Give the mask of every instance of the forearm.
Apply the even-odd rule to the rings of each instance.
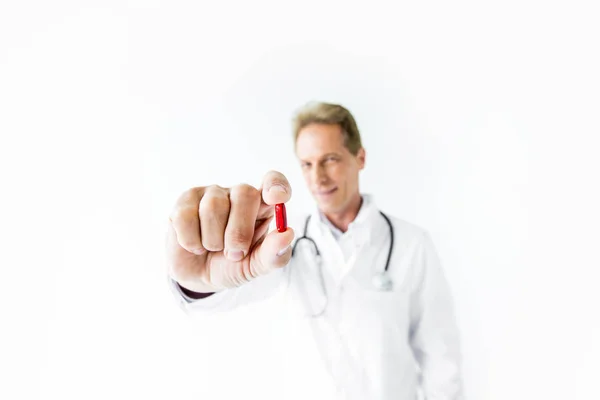
[[[207,292],[196,292],[185,287],[181,284],[169,277],[169,285],[174,295],[186,312],[205,312],[224,311],[233,309],[243,304],[247,304],[265,299],[275,293],[279,287],[287,281],[286,268],[281,268],[266,275],[259,277],[252,281],[238,287],[221,290],[213,293]]]

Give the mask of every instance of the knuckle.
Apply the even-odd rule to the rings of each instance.
[[[214,184],[206,187],[204,192],[205,194],[218,195],[226,195],[227,192],[226,189],[218,185]]]
[[[194,218],[198,218],[197,209],[193,207],[188,204],[178,204],[173,210],[170,217],[173,222],[180,222],[189,220]]]
[[[200,208],[201,212],[215,213],[222,214],[228,212],[230,205],[229,199],[225,196],[220,194],[212,194],[213,193],[203,198],[200,204]]]
[[[183,205],[196,202],[198,201],[198,188],[190,188],[182,193],[177,200],[177,204],[179,205]]]
[[[231,190],[230,196],[234,199],[240,201],[251,201],[255,199],[259,198],[260,194],[257,189],[252,186],[248,184],[242,184],[234,186]]]

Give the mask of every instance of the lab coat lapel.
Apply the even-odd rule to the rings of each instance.
[[[368,237],[364,238],[365,242],[361,248],[354,264],[354,269],[347,271],[362,282],[370,284],[373,277],[377,272],[379,267],[384,265],[387,254],[388,243],[386,239],[387,230],[384,222],[380,221],[381,218],[378,211],[369,216]]]
[[[379,212],[371,195],[363,194],[363,204],[359,213],[349,228],[354,248],[349,259],[345,260],[342,250],[328,227],[321,221],[319,209],[312,214],[311,222],[316,241],[323,256],[324,272],[328,273],[329,277],[336,289],[344,278],[356,268],[367,268],[377,256],[376,240],[380,239],[381,231],[378,222]]]

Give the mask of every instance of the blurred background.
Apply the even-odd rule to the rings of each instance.
[[[255,1],[251,2],[135,1],[7,1],[0,4],[0,316],[0,399],[184,399],[281,398],[284,383],[278,346],[285,344],[273,320],[278,298],[227,314],[195,318],[185,316],[167,290],[163,250],[166,219],[179,193],[191,187],[217,183],[223,186],[244,182],[258,185],[265,171],[275,168],[288,176],[295,190],[289,211],[310,211],[314,205],[302,182],[291,139],[291,118],[296,109],[311,99],[344,104],[356,117],[367,153],[367,166],[362,175],[362,190],[373,195],[381,209],[427,229],[432,234],[454,294],[463,344],[465,386],[467,399],[600,399],[600,311],[598,242],[600,65],[598,11],[594,2],[491,1]]]

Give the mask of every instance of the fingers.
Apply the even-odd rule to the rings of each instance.
[[[279,232],[275,230],[269,233],[253,253],[250,262],[250,268],[252,276],[258,276],[266,274],[274,269],[283,267],[289,263],[292,251],[291,244],[294,238],[294,233],[293,229],[289,228],[284,232]]]
[[[224,250],[224,234],[227,224],[230,211],[230,201],[228,191],[221,187],[215,185],[207,187],[201,200],[199,206],[200,228],[202,245],[206,250],[214,252]]]
[[[202,245],[200,231],[200,222],[198,216],[198,206],[202,193],[202,189],[198,188],[194,188],[183,193],[178,200],[174,209],[170,217],[171,224],[176,233],[177,241],[181,247],[189,252],[200,255],[206,252],[205,248]]]
[[[251,246],[251,252],[255,246],[258,242],[262,242],[262,241],[267,233],[271,222],[275,216],[271,215],[263,219],[259,218],[256,222],[255,230],[254,235]],[[259,216],[260,214],[260,207],[259,209]]]
[[[179,283],[190,281],[196,281],[201,280],[204,276],[204,271],[201,267],[209,253],[204,251],[203,256],[199,257],[191,253],[179,245],[176,232],[172,224],[169,224],[166,239],[166,243],[167,269],[170,276]]]
[[[171,247],[176,243],[184,250],[192,254],[201,255],[223,251],[224,255],[231,261],[239,261],[245,258],[254,247],[265,239],[269,223],[273,217],[273,205],[287,202],[291,197],[291,187],[286,177],[277,171],[269,171],[264,177],[260,189],[244,184],[230,188],[224,188],[216,185],[191,189],[183,193],[178,200],[170,219],[176,240],[171,242]]]
[[[291,187],[286,177],[278,171],[270,171],[263,177],[263,181],[261,187],[262,200],[268,205],[272,205],[280,203],[285,203],[290,200],[292,192]]]
[[[248,254],[254,235],[255,225],[261,200],[260,192],[255,188],[249,185],[243,184],[231,188],[229,196],[230,204],[230,210],[224,238],[224,253],[227,258],[232,261],[238,261],[244,258]]]

